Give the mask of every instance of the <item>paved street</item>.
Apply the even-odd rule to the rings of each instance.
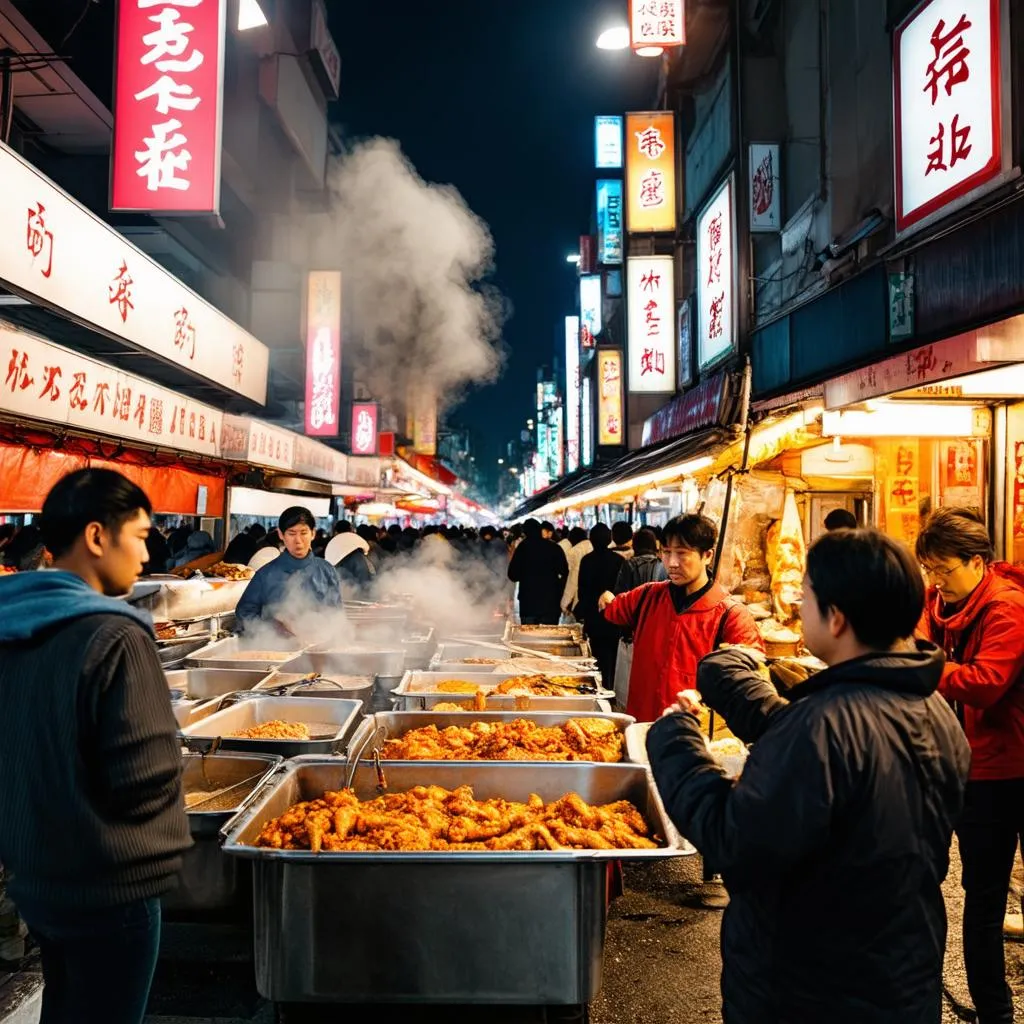
[[[704,906],[707,891],[700,885],[700,862],[694,857],[668,864],[629,868],[626,875],[627,892],[614,903],[608,930],[603,993],[589,1009],[590,1024],[720,1024],[718,935],[720,912]],[[191,960],[161,963],[146,1024],[274,1024],[274,1012],[255,992],[246,946],[230,934],[212,932],[206,945],[197,948],[190,934],[170,926],[167,939],[179,957],[191,950]],[[425,1009],[402,1007],[402,1024],[466,1024],[486,1020],[488,1024],[566,1024],[587,1019],[579,1009],[444,1007]],[[971,1019],[959,941],[962,901],[959,886],[959,864],[954,846],[954,859],[946,889],[950,920],[950,940],[944,980],[948,993],[942,1024]],[[324,1010],[301,1009],[286,1016],[288,1024],[333,1024],[383,1007],[335,1008]],[[1017,998],[1018,1015],[1024,1021],[1024,945],[1010,942],[1007,947],[1008,973]],[[0,1015],[3,1024],[32,1024],[36,1016],[23,1008],[21,1017]],[[9,985],[32,986],[33,978],[0,984],[0,1008]],[[1022,880],[1019,867],[1015,882],[1018,892]]]

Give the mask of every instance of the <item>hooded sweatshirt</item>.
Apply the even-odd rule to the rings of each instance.
[[[973,754],[971,780],[986,781],[1024,778],[1024,578],[1019,570],[1005,563],[994,563],[971,595],[958,606],[946,606],[937,590],[930,593],[926,609],[929,638],[944,650],[947,660],[939,687],[940,693],[960,707],[964,726]]]
[[[284,612],[297,610],[300,618],[303,610],[294,608],[296,600],[306,600],[312,605],[328,608],[341,608],[342,600],[339,577],[334,566],[310,553],[303,559],[296,559],[285,549],[277,557],[257,571],[249,583],[236,608],[236,618],[243,631],[258,621],[274,622]]]
[[[166,682],[156,653],[149,616],[124,602],[101,595],[73,573],[47,571],[0,578],[0,860],[11,873],[10,892],[30,921],[34,907],[73,911],[110,907],[159,895],[172,886],[183,852],[191,843],[180,787],[180,756]]]

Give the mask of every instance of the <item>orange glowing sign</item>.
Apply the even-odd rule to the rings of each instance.
[[[626,202],[627,230],[632,233],[675,231],[677,223],[677,171],[675,117],[674,112],[642,112],[626,114],[625,144],[626,160]]]
[[[624,397],[623,374],[623,355],[621,349],[599,349],[597,354],[598,424],[598,446],[624,445]]]

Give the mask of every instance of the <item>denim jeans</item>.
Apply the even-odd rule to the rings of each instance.
[[[144,1018],[160,944],[161,908],[159,899],[153,898],[115,907],[89,911],[64,911],[51,908],[19,907],[40,949],[45,987],[39,1024],[141,1024]]]

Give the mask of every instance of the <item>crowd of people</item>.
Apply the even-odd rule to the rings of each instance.
[[[329,537],[306,508],[286,509],[274,531],[244,530],[227,548],[235,560],[275,551],[250,581],[237,611],[243,629],[267,618],[275,592],[293,580],[318,603],[340,608],[346,594],[426,552],[455,572],[483,571],[526,623],[581,621],[606,679],[629,666],[620,694],[628,712],[651,724],[646,751],[669,816],[720,874],[731,898],[722,924],[722,1005],[728,1024],[940,1024],[947,923],[942,891],[954,832],[958,838],[965,895],[963,942],[969,986],[980,1024],[1013,1024],[1013,1004],[1005,973],[1002,928],[1012,867],[1024,826],[1024,572],[996,560],[986,522],[971,509],[939,508],[925,522],[914,552],[883,534],[840,519],[808,551],[801,606],[804,645],[827,667],[783,694],[768,679],[760,636],[749,611],[712,578],[718,528],[703,515],[681,515],[658,530],[603,524],[564,532],[534,520],[508,530],[429,527],[421,532],[338,523]],[[160,896],[172,886],[190,840],[182,794],[176,729],[149,619],[122,599],[151,557],[151,506],[144,492],[114,471],[89,469],[65,476],[47,497],[36,530],[47,570],[0,577],[0,854],[11,894],[43,955],[45,1024],[140,1024],[161,940]],[[699,721],[709,708],[751,749],[739,779],[729,779],[710,752]],[[192,532],[167,544],[177,559],[201,549]]]

